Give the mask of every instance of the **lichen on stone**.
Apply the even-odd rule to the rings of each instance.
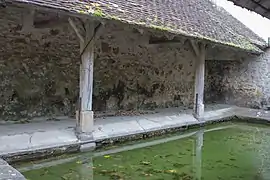
[[[139,18],[138,19],[134,18],[130,18],[126,17],[125,12],[116,5],[113,6],[108,4],[90,3],[91,4],[86,6],[86,11],[82,9],[82,10],[77,11],[78,13],[89,14],[96,17],[99,17],[111,20],[117,20],[125,23],[139,25],[155,29],[162,31],[166,31],[174,34],[186,36],[192,38],[197,38],[215,43],[222,44],[226,46],[230,46],[235,48],[242,49],[248,51],[257,53],[261,53],[262,51],[247,39],[238,34],[234,34],[235,37],[239,39],[238,42],[233,39],[225,39],[223,40],[216,37],[207,36],[204,32],[194,31],[180,27],[173,23],[174,22],[158,22],[160,17],[156,15],[147,17],[143,20]],[[115,10],[110,13],[110,11],[106,11],[106,9]],[[172,25],[167,24],[172,23]]]
[[[93,13],[94,16],[99,17],[105,17],[105,14],[103,13],[101,8],[96,8]]]
[[[152,24],[151,26],[150,24],[150,28],[156,29],[157,30],[166,31],[170,31],[170,28],[169,28],[165,26],[160,26]]]

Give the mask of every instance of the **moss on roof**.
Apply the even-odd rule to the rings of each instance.
[[[126,23],[133,24],[181,35],[189,37],[196,38],[237,48],[256,53],[259,53],[263,51],[258,47],[266,46],[266,42],[223,9],[217,8],[210,0],[166,0],[164,4],[164,0],[137,0],[124,2],[121,0],[77,0],[76,2],[63,0],[28,0],[27,2],[37,5],[60,9],[76,13],[94,16],[111,20],[117,20]],[[26,2],[25,0],[13,0],[15,1]]]

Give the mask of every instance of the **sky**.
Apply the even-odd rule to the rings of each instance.
[[[268,41],[268,37],[270,37],[270,20],[266,18],[265,18],[260,15],[256,13],[240,7],[233,4],[233,3],[226,0],[211,0],[214,2],[225,9],[235,17],[261,37],[267,41]]]

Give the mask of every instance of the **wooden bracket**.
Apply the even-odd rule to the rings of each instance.
[[[75,22],[70,18],[68,19],[69,23],[75,32],[77,36],[80,40],[82,42],[84,42],[84,40],[83,36],[80,31],[75,24]]]
[[[75,32],[81,43],[81,56],[84,53],[88,46],[91,42],[98,34],[99,33],[101,28],[104,23],[100,22],[99,23],[95,28],[94,30],[94,34],[90,37],[88,37],[88,32],[87,32],[90,27],[88,26],[93,26],[95,23],[91,21],[87,20],[88,21],[84,22],[83,21],[79,19],[79,23],[76,24],[80,24],[81,28],[78,28],[78,25],[76,25],[75,20],[74,20],[70,18],[68,19],[69,23]],[[83,31],[85,32],[82,32]]]
[[[200,57],[203,53],[204,54],[206,46],[206,44],[200,42],[196,43],[194,40],[190,40],[191,45],[193,50],[196,57]]]
[[[102,31],[102,27],[104,27],[104,24],[100,22],[96,27],[95,29],[94,36],[96,37],[100,36],[100,35]]]
[[[149,39],[149,43],[150,45],[155,44],[176,44],[180,46],[184,45],[185,41],[185,39],[179,39],[172,37],[174,36],[169,36],[172,38],[168,39],[168,37],[164,37],[158,38],[160,37],[154,37],[150,36]]]
[[[165,33],[166,38],[169,40],[173,40],[175,37],[175,35],[167,33]]]
[[[200,53],[199,47],[197,43],[193,40],[190,40],[192,48],[194,52],[195,56],[197,56],[198,57]]]
[[[85,39],[89,39],[87,41],[89,42],[85,43],[87,42],[84,43],[85,45],[81,52],[81,56],[83,54],[89,45],[96,36],[100,31],[101,27],[102,27],[102,23],[100,23],[95,27],[93,35],[90,37]],[[85,26],[90,26],[94,24],[92,23]],[[89,21],[88,23],[90,23]],[[87,31],[86,32],[87,34]]]

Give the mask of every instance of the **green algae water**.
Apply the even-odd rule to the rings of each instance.
[[[73,156],[60,159],[49,160],[22,165],[17,167],[25,176],[29,180],[127,180],[138,180],[142,179],[151,180],[161,180],[165,179],[172,180],[252,180],[270,180],[270,128],[266,126],[250,124],[233,124],[231,125],[222,125],[218,127],[197,130],[183,134],[164,137],[161,139],[154,139],[146,142],[142,141],[132,144],[126,146],[116,147],[110,149],[89,154],[80,154]]]

